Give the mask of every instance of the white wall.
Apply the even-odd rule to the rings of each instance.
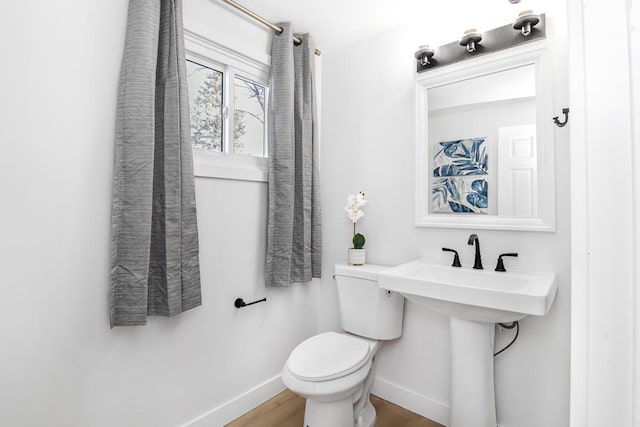
[[[443,246],[459,249],[463,265],[472,263],[473,251],[466,243],[471,230],[451,230],[413,227],[414,129],[414,52],[419,44],[427,42],[419,37],[419,28],[403,27],[323,55],[323,164],[327,165],[323,177],[324,227],[333,233],[325,239],[325,272],[329,274],[331,263],[344,261],[350,241],[350,224],[343,211],[346,195],[362,190],[368,195],[366,215],[358,224],[358,230],[366,234],[368,263],[394,265],[421,257],[443,264],[450,262],[450,256],[440,252]],[[520,337],[515,345],[496,359],[496,387],[499,424],[508,427],[565,427],[569,421],[570,229],[568,129],[555,129],[557,233],[541,233],[490,231],[479,232],[485,263],[491,265],[499,253],[515,251],[521,255],[511,263],[522,270],[556,271],[559,287],[555,303],[546,317],[529,317],[522,320]],[[403,337],[381,349],[375,390],[379,395],[439,421],[445,422],[449,396],[449,331],[446,317],[420,308],[407,301]],[[549,22],[555,68],[554,86],[554,110],[559,112],[567,103],[566,36],[563,32],[566,20],[563,1],[543,10],[554,24]],[[326,273],[322,285],[321,330],[338,328],[334,306],[335,286]],[[511,336],[507,333],[497,337],[497,347],[501,347]]]
[[[572,244],[573,293],[572,298],[571,427],[593,427],[607,425],[636,427],[640,426],[640,263],[638,240],[640,236],[640,149],[640,65],[638,51],[640,24],[640,5],[637,1],[589,2],[582,0],[569,0],[571,54],[570,58],[571,74],[577,77],[571,81],[572,120],[571,127],[571,163],[573,188],[578,188],[572,198]],[[615,172],[610,179],[604,179],[603,168],[615,163]],[[597,60],[604,48],[610,61],[604,63]],[[600,34],[608,34],[604,40]]]
[[[117,82],[124,40],[127,0],[92,2],[61,0],[55,2],[32,0],[5,4],[0,32],[0,55],[4,58],[0,83],[0,190],[3,200],[0,212],[1,319],[0,326],[0,425],[23,426],[176,426],[208,414],[197,425],[219,426],[283,388],[277,377],[291,348],[317,330],[316,285],[300,285],[287,289],[265,289],[263,285],[266,209],[266,183],[197,178],[196,187],[200,231],[203,305],[172,319],[150,318],[148,326],[108,329],[107,296],[110,234],[110,200]],[[267,58],[269,32],[208,0],[184,1],[185,24],[188,28],[260,59]],[[232,305],[236,296],[249,300],[266,296],[268,302],[237,311]]]

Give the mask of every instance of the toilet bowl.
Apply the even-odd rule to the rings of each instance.
[[[377,273],[386,267],[370,265],[356,266],[336,265],[335,273],[341,317],[341,326],[347,332],[325,332],[312,337],[299,344],[291,353],[282,371],[282,379],[285,386],[306,399],[304,427],[372,427],[376,420],[375,410],[369,399],[371,387],[375,376],[375,356],[382,344],[382,340],[394,339],[401,335],[404,298],[398,294],[389,293],[377,287]]]
[[[380,346],[380,342],[344,333],[327,332],[310,338],[297,346],[291,354],[283,370],[282,377],[283,382],[288,388],[306,399],[304,426],[315,427],[329,426],[334,427],[372,427],[376,419],[374,410],[365,411],[369,398],[374,372],[372,368],[375,354]]]

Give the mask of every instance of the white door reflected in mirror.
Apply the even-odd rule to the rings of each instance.
[[[498,186],[497,190],[498,198],[498,214],[502,216],[521,217],[534,217],[537,212],[537,165],[536,132],[535,125],[522,125],[518,126],[506,126],[498,128]]]

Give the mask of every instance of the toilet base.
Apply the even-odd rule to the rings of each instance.
[[[320,402],[307,398],[305,408],[304,427],[373,427],[377,419],[375,410],[367,395],[367,402],[359,415],[354,418],[353,407],[353,402],[351,398],[330,402]]]
[[[331,402],[319,402],[307,398],[305,408],[304,427],[353,427],[353,405],[351,399],[349,398]]]
[[[356,418],[355,423],[355,427],[373,427],[377,419],[376,412],[370,400],[369,396],[367,396],[367,401],[360,415]]]

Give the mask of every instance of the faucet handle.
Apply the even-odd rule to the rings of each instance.
[[[502,258],[507,256],[512,257],[518,257],[518,253],[505,253],[500,255],[499,255],[495,271],[502,272],[506,272],[505,266]]]
[[[457,251],[449,248],[442,248],[442,251],[451,252],[455,253],[452,265],[454,267],[462,267],[461,263],[460,262],[459,256]]]

